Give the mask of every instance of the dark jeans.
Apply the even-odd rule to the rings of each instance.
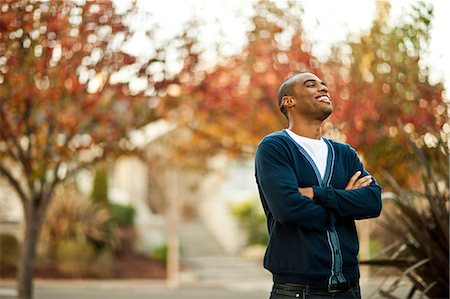
[[[326,298],[355,299],[361,299],[360,287],[357,285],[348,289],[337,292],[330,293],[325,290],[321,291],[321,290],[310,289],[309,286],[296,286],[292,285],[280,284],[274,283],[271,294],[269,299],[284,299],[289,298],[312,299]]]

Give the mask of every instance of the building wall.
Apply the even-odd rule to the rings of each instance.
[[[175,175],[168,176],[163,172],[148,174],[148,169],[139,159],[126,157],[115,162],[111,191],[111,200],[124,204],[132,204],[136,209],[136,227],[138,234],[136,249],[143,252],[149,252],[153,248],[165,244],[166,240],[166,225],[164,215],[153,213],[147,204],[148,188],[148,175],[154,175],[165,176],[169,181],[165,183],[167,196],[174,196],[180,209],[179,225],[183,225],[183,221],[192,221],[184,215],[186,206],[194,210],[192,217],[201,222],[227,254],[236,254],[242,249],[245,243],[246,236],[231,213],[231,205],[236,202],[257,196],[257,191],[254,179],[252,160],[234,160],[221,155],[211,160],[212,171],[204,173],[192,170],[177,170]]]
[[[245,246],[246,237],[243,231],[239,226],[236,219],[231,213],[231,205],[251,197],[257,196],[257,191],[254,179],[252,160],[236,160],[221,156],[214,158],[211,162],[215,172],[204,178],[200,192],[202,200],[198,210],[200,218],[206,225],[209,230],[219,243],[228,254],[236,254]]]
[[[0,179],[0,234],[12,235],[19,241],[17,242],[22,242],[23,232],[23,212],[22,205],[19,198],[13,189],[8,185],[6,181]]]
[[[126,205],[129,204],[134,207],[136,212],[134,221],[137,237],[135,245],[135,250],[143,254],[150,254],[154,248],[164,245],[166,243],[165,232],[165,221],[163,215],[155,214],[151,211],[147,202],[148,192],[148,169],[142,161],[133,157],[125,157],[117,160],[114,165],[109,187],[110,201]]]

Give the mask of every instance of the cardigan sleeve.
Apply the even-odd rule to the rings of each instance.
[[[331,186],[325,187],[313,186],[314,194],[314,201],[334,212],[337,217],[343,217],[355,219],[364,219],[377,217],[380,215],[382,207],[381,192],[381,188],[372,176],[372,183],[368,186],[350,190],[337,189]],[[350,157],[348,165],[351,174],[361,171],[360,178],[370,174],[365,169],[356,152],[353,148],[349,147],[350,151],[349,152]]]
[[[275,141],[270,139],[261,142],[256,152],[255,165],[255,174],[262,201],[266,203],[269,211],[273,216],[275,220],[285,225],[290,225],[305,229],[320,231],[325,231],[335,224],[335,218],[333,213],[309,198],[301,195],[298,190],[298,182],[294,171],[289,161],[286,149]]]

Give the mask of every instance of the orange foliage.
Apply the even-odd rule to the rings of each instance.
[[[136,58],[124,52],[121,46],[135,34],[125,25],[125,17],[139,13],[132,5],[124,16],[115,13],[112,1],[88,1],[82,5],[71,1],[42,2],[34,1],[7,1],[1,6],[0,31],[0,146],[0,159],[27,166],[22,175],[29,177],[31,187],[35,179],[44,181],[48,171],[55,171],[63,165],[70,171],[79,169],[110,154],[130,150],[129,143],[118,142],[127,138],[127,132],[161,117],[162,107],[149,107],[149,97],[144,95],[145,89],[153,89],[153,94],[164,93],[168,85],[179,81],[165,73],[162,79],[155,80],[153,73],[146,71],[154,62],[164,61],[166,43],[155,49],[156,54],[138,62]],[[181,74],[190,72],[196,62],[190,60],[192,43],[185,35],[177,38],[177,46],[187,48],[188,52],[185,64]],[[128,82],[137,76],[147,78],[148,84],[144,90],[132,90]],[[128,79],[114,83],[113,75],[130,67],[134,69],[127,74]],[[9,172],[7,164],[0,163],[4,172]],[[92,158],[88,158],[85,149],[91,149]],[[146,36],[152,36],[155,29],[149,29]]]
[[[252,20],[254,27],[248,34],[248,43],[241,54],[227,58],[211,70],[205,73],[202,79],[195,84],[184,86],[180,97],[190,108],[192,115],[189,119],[178,118],[189,131],[188,138],[179,142],[177,150],[187,157],[202,163],[205,158],[222,151],[233,154],[252,154],[259,140],[265,135],[273,131],[283,129],[287,124],[277,105],[277,91],[279,86],[286,78],[295,73],[307,69],[321,75],[317,60],[307,51],[309,45],[302,37],[301,27],[296,17],[280,10],[274,3],[264,1],[255,3],[256,13]],[[295,33],[289,38],[290,46],[286,47],[276,40],[283,34],[289,34],[283,28],[288,26],[294,26]],[[297,3],[291,3],[290,10],[300,9]]]
[[[418,145],[428,150],[428,155],[434,155],[432,148],[438,148],[445,138],[441,139],[443,125],[449,122],[443,97],[444,88],[442,83],[430,84],[429,79],[429,69],[420,68],[419,62],[428,42],[432,16],[432,9],[423,4],[412,7],[410,13],[411,21],[391,28],[387,23],[388,4],[380,1],[377,17],[370,32],[362,36],[358,42],[347,42],[352,51],[350,65],[343,65],[340,59],[342,55],[337,50],[335,58],[330,61],[327,70],[336,79],[334,83],[336,108],[332,118],[347,137],[347,141],[361,151],[371,167],[376,170],[383,169],[394,175],[402,184],[415,170],[410,165],[411,153],[406,151],[405,141],[400,131],[404,129],[410,132]],[[432,134],[435,138],[435,143],[425,140],[425,134]]]

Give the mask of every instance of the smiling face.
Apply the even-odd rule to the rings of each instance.
[[[297,114],[302,117],[323,121],[332,113],[333,109],[332,104],[326,83],[312,73],[300,73],[287,81],[287,86],[285,94],[282,99],[282,104],[289,112],[289,114]]]

